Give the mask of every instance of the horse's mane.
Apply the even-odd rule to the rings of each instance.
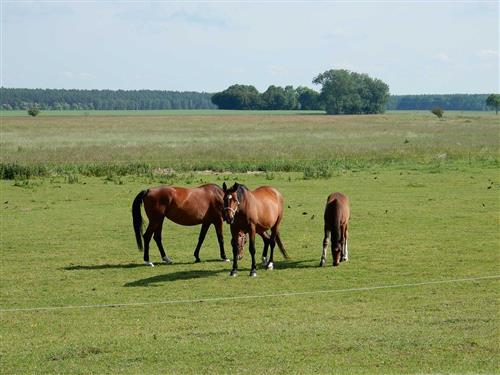
[[[232,193],[232,192],[236,192],[238,200],[241,202],[243,201],[243,197],[246,191],[247,193],[248,189],[245,185],[235,182],[234,184],[228,191]]]

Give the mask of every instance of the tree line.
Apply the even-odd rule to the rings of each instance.
[[[115,90],[43,89],[8,88],[0,87],[1,109],[6,110],[24,110],[34,107],[44,110],[149,110],[172,109],[211,109],[216,108],[211,101],[212,94],[208,93],[152,90]]]
[[[430,110],[434,108],[441,108],[445,110],[481,111],[488,110],[488,106],[487,102],[488,94],[456,94],[434,95],[427,95],[394,95],[390,96],[386,106],[387,110]]]
[[[206,93],[151,90],[76,90],[0,88],[0,106],[2,110],[26,110],[33,107],[43,110],[150,110],[173,109],[214,109],[218,107],[223,109],[302,110],[326,110],[325,98],[328,91],[319,92],[307,87],[301,86],[294,89],[292,86],[271,86],[262,94],[252,85],[233,85],[217,94]],[[444,110],[469,110],[480,111],[499,108],[498,94],[473,94],[423,95],[388,95],[386,104],[382,105],[380,101],[360,101],[360,94],[354,94],[350,99],[342,98],[342,103],[330,101],[331,110],[338,113],[376,113],[383,110],[429,110],[440,107]],[[497,101],[491,101],[492,95]],[[490,105],[486,102],[490,98]],[[354,91],[352,87],[348,90]]]
[[[314,83],[322,86],[320,92],[301,86],[295,89],[291,86],[280,87],[272,85],[261,94],[254,86],[236,84],[219,93],[213,94],[212,101],[220,109],[259,110],[324,110],[330,114],[363,114],[383,112],[389,95],[389,87],[379,79],[373,79],[367,75],[341,69],[337,70],[329,70],[312,79]]]

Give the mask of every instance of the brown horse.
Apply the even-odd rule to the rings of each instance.
[[[329,195],[327,199],[324,215],[324,235],[322,257],[321,255],[320,266],[324,266],[326,259],[326,254],[330,238],[331,235],[331,249],[333,261],[333,266],[337,266],[342,261],[348,261],[348,251],[347,247],[348,233],[348,225],[350,214],[349,199],[346,195],[336,192]]]
[[[186,226],[202,225],[196,248],[194,252],[195,262],[200,262],[199,252],[210,225],[214,224],[220,249],[220,256],[222,260],[229,261],[225,255],[223,235],[223,190],[215,184],[207,184],[196,188],[188,188],[164,186],[141,191],[134,200],[132,206],[132,216],[137,245],[139,250],[143,249],[141,237],[142,227],[141,204],[144,203],[144,208],[149,220],[148,226],[143,236],[144,240],[144,261],[147,265],[154,266],[149,260],[149,245],[152,235],[158,247],[164,263],[171,264],[172,260],[166,254],[163,247],[161,237],[163,221],[165,217],[178,224]]]
[[[272,187],[264,186],[251,191],[243,185],[235,183],[229,190],[224,182],[223,186],[224,196],[224,220],[230,224],[232,237],[233,261],[233,266],[230,276],[237,276],[238,245],[239,243],[238,239],[241,232],[249,234],[249,248],[252,260],[250,276],[256,276],[255,247],[255,235],[258,234],[264,239],[264,252],[267,253],[267,245],[270,245],[270,257],[268,262],[263,258],[264,264],[269,269],[273,269],[273,252],[276,243],[286,260],[288,256],[279,236],[279,226],[283,216],[283,198],[279,191]],[[268,236],[266,232],[268,229],[272,230],[268,240],[265,240]]]

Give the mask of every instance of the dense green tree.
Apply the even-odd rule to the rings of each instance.
[[[313,83],[322,85],[320,99],[324,103],[327,114],[358,114],[379,113],[384,111],[389,94],[389,88],[385,83],[380,80],[371,78],[365,74],[361,74],[342,69],[336,70],[331,69],[321,74],[314,78]]]
[[[241,85],[235,84],[223,91],[213,95],[211,100],[213,104],[217,105],[219,109],[235,109],[246,110],[259,109],[261,105],[260,102],[260,95],[258,91],[254,86],[248,85]]]
[[[320,94],[316,91],[310,88],[302,86],[296,88],[298,103],[299,109],[304,110],[318,110],[325,109],[320,99]]]
[[[496,113],[496,115],[498,115],[498,111],[500,107],[500,94],[491,94],[487,97],[486,102],[486,104],[487,106],[495,109]]]
[[[287,95],[285,91],[282,87],[272,85],[261,95],[262,105],[262,109],[269,110],[283,110],[288,109],[288,100]]]
[[[293,110],[298,109],[298,95],[295,89],[290,85],[284,87],[286,88],[284,89],[286,98],[286,109]]]

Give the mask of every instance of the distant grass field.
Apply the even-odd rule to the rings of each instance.
[[[139,190],[162,182],[148,177],[57,177],[19,181],[1,181],[1,324],[0,357],[2,373],[368,373],[497,373],[499,360],[498,294],[499,290],[499,178],[497,169],[472,167],[459,171],[430,172],[394,170],[347,172],[325,179],[304,179],[302,173],[246,174],[179,174],[172,183],[192,186],[206,182],[239,181],[251,187],[268,184],[278,187],[287,200],[281,236],[292,259],[284,262],[277,253],[275,271],[258,270],[258,278],[249,278],[249,254],[244,255],[238,278],[229,278],[230,264],[218,261],[218,249],[212,228],[201,251],[202,264],[191,264],[199,228],[164,223],[164,240],[168,253],[176,261],[172,266],[144,267],[134,242],[130,214],[131,201]],[[318,268],[322,238],[322,210],[327,194],[335,189],[350,195],[352,203],[350,261],[337,267]],[[432,284],[436,282],[487,276],[495,278]],[[92,305],[147,303],[141,306],[96,307]],[[64,307],[53,310],[14,311],[10,309]],[[256,298],[237,298],[289,293],[293,295]],[[152,247],[152,260],[160,260],[156,247]],[[225,239],[230,242],[226,225]]]
[[[499,373],[500,190],[498,117],[489,113],[446,113],[442,122],[429,113],[390,113],[373,116],[340,116],[248,113],[214,114],[190,113],[129,116],[82,116],[0,117],[0,267],[0,373],[93,373],[281,373]],[[274,272],[258,269],[258,278],[248,278],[250,262],[247,250],[236,279],[228,276],[232,264],[218,261],[218,245],[211,227],[201,251],[202,263],[192,264],[199,228],[165,223],[163,236],[167,251],[176,264],[146,268],[135,246],[130,214],[131,201],[142,188],[164,184],[190,186],[223,181],[277,187],[285,196],[285,217],[281,229],[283,241],[292,259],[286,262],[277,253]],[[336,189],[351,197],[350,261],[337,267],[318,268],[321,250],[323,205],[328,194]],[[152,242],[151,259],[159,262],[158,250]],[[230,255],[229,230],[225,225],[226,252]],[[259,259],[262,243],[257,239]]]
[[[415,168],[421,166],[432,168],[451,163],[465,164],[498,165],[499,151],[499,118],[491,113],[471,114],[451,113],[442,122],[430,113],[396,113],[368,116],[285,115],[265,115],[260,113],[231,115],[199,115],[195,115],[67,117],[6,117],[1,120],[0,163],[3,177],[27,174],[50,174],[51,170],[92,175],[127,174],[148,170],[169,168],[177,171],[216,170],[248,171],[253,170],[276,171],[309,171],[310,175],[318,174],[328,176],[336,169],[370,168],[384,166]]]
[[[187,115],[260,115],[303,115],[324,114],[324,111],[312,111],[284,110],[266,111],[262,110],[256,111],[228,110],[217,110],[213,109],[191,110],[173,109],[171,110],[63,110],[59,111],[55,110],[51,111],[45,110],[41,111],[38,116],[45,117],[74,116],[78,117],[115,116],[154,116]],[[22,110],[0,111],[0,117],[30,117],[26,110]]]

